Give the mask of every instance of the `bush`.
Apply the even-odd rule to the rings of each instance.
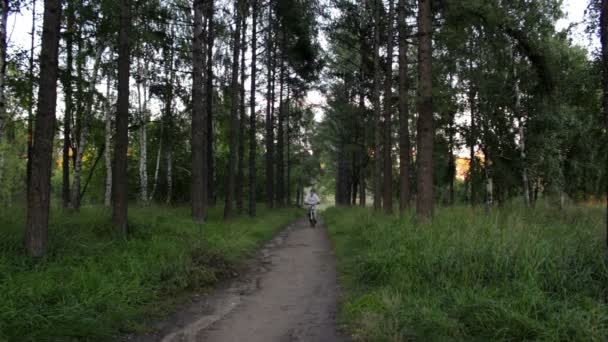
[[[404,218],[386,217],[364,209],[330,209],[324,215],[336,245],[342,279],[348,291],[342,313],[358,340],[373,341],[442,341],[447,340],[480,341],[562,340],[603,341],[608,340],[608,306],[606,302],[606,285],[608,281],[603,226],[604,213],[601,209],[576,207],[565,210],[542,208],[536,210],[508,207],[489,212],[465,207],[439,209],[433,223],[417,225],[411,215]]]

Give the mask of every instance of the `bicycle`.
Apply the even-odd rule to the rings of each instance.
[[[308,204],[309,206],[308,218],[312,228],[313,228],[316,226],[317,220],[315,206],[318,204]]]

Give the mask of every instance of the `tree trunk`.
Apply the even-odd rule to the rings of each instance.
[[[409,100],[408,59],[407,57],[408,49],[407,41],[408,31],[406,20],[407,15],[406,0],[399,0],[398,18],[399,36],[399,111],[400,115],[399,120],[399,155],[400,163],[399,167],[400,211],[403,214],[409,208],[410,200],[410,156],[411,150],[410,146],[409,125],[409,108],[408,104]]]
[[[105,129],[105,148],[104,152],[106,168],[105,194],[104,203],[106,207],[111,207],[112,181],[112,160],[111,156],[112,120],[112,114],[113,106],[111,98],[111,79],[109,73],[107,77],[106,100]]]
[[[144,64],[143,69],[140,64],[140,60],[138,57],[138,68],[139,80],[137,84],[138,95],[139,127],[139,169],[140,191],[140,201],[144,206],[149,202],[148,189],[147,153],[147,134],[148,112],[148,87],[149,67],[149,63],[144,46]],[[143,91],[139,92],[142,87]]]
[[[470,204],[475,206],[476,202],[475,174],[476,164],[475,148],[476,142],[476,103],[475,105],[476,91],[471,83],[468,96],[471,120],[470,124],[469,145],[470,156],[469,173],[468,179],[469,183],[470,199]]]
[[[454,149],[455,145],[454,140],[456,131],[455,127],[455,112],[451,112],[449,116],[448,139],[449,146],[448,153],[448,174],[449,178],[448,191],[448,205],[454,205],[455,201],[455,184],[456,168],[454,156]]]
[[[252,12],[252,36],[251,41],[252,51],[251,74],[250,116],[249,131],[250,134],[249,149],[249,215],[252,217],[256,216],[256,151],[257,147],[256,134],[256,90],[257,62],[257,26],[258,4],[258,0],[251,0]]]
[[[67,55],[66,64],[66,73],[64,85],[65,99],[65,110],[63,130],[63,134],[64,138],[63,145],[62,172],[63,179],[62,190],[63,207],[67,209],[70,205],[71,196],[70,187],[70,170],[71,126],[73,111],[72,73],[73,69],[73,45],[74,23],[75,20],[74,15],[73,1],[68,1],[67,6],[67,21],[66,44]],[[30,167],[28,167],[28,176],[30,173]]]
[[[224,215],[225,220],[233,216],[233,203],[235,191],[235,170],[237,159],[238,129],[239,91],[238,72],[239,74],[239,59],[241,48],[240,44],[242,39],[240,39],[243,11],[243,0],[236,0],[234,5],[236,26],[233,35],[233,45],[231,91],[230,119],[229,140],[229,161],[226,176],[226,189]]]
[[[392,73],[393,51],[393,35],[394,29],[393,25],[394,15],[394,0],[389,0],[389,11],[387,21],[387,61],[385,73],[384,105],[383,116],[384,114],[383,133],[383,171],[384,175],[383,194],[384,210],[385,214],[390,215],[393,213],[392,188],[392,143],[391,134],[392,112]]]
[[[524,194],[524,203],[527,208],[531,207],[530,198],[530,194],[528,174],[527,163],[526,151],[525,142],[525,129],[523,119],[520,119],[519,124],[520,148],[520,156],[522,160],[523,165],[522,174],[522,179]]]
[[[374,57],[373,55],[374,73],[373,90],[372,101],[374,108],[374,182],[373,186],[374,198],[374,208],[376,211],[380,211],[382,206],[381,199],[382,160],[380,151],[381,143],[381,128],[380,89],[380,58],[379,54],[380,44],[380,31],[381,27],[380,18],[380,7],[383,3],[379,0],[374,0]]]
[[[128,139],[129,103],[130,58],[130,40],[129,40],[131,21],[131,4],[130,0],[122,0],[120,3],[119,36],[118,51],[118,88],[116,122],[116,135],[114,165],[113,176],[113,221],[115,226],[125,235],[129,234],[128,225],[128,186],[127,161]]]
[[[238,168],[235,191],[237,214],[242,214],[244,208],[245,164],[245,138],[246,114],[245,83],[246,79],[245,56],[247,50],[246,45],[247,15],[245,14],[242,19],[243,19],[241,38],[241,47],[240,84],[240,97],[239,120],[238,147]]]
[[[191,179],[191,197],[192,213],[193,219],[201,223],[205,220],[206,210],[205,177],[205,165],[203,161],[205,152],[205,126],[206,120],[204,111],[203,92],[204,81],[203,76],[204,53],[203,48],[203,8],[204,4],[203,0],[194,0],[194,7],[193,49],[192,64],[193,70],[192,93],[192,104],[191,143],[192,163],[191,170],[192,174]]]
[[[82,21],[80,17],[76,24],[76,44],[77,48],[76,55],[76,77],[75,81],[76,89],[74,103],[75,110],[73,114],[73,129],[71,143],[73,168],[76,168],[78,152],[78,147],[80,146],[80,142],[82,125],[82,118],[84,110],[85,99],[83,86],[84,82],[83,71],[86,60],[86,53],[84,50],[84,43],[82,31]]]
[[[213,100],[214,96],[213,81],[213,56],[214,34],[214,0],[207,0],[206,14],[207,20],[206,50],[207,54],[206,71],[206,90],[205,88],[207,123],[206,148],[207,152],[206,154],[207,166],[205,175],[207,182],[207,196],[208,204],[215,205],[215,200],[214,191],[215,187],[214,180],[214,146],[213,142],[214,138],[213,117]]]
[[[29,186],[31,178],[31,173],[32,165],[31,161],[33,142],[34,104],[34,53],[35,45],[36,23],[36,0],[32,0],[32,15],[31,38],[29,61],[29,84],[30,88],[29,90],[28,109],[27,132],[27,152],[26,175],[26,193],[29,192]],[[69,187],[62,198],[69,198]],[[68,186],[69,184],[69,169],[68,171]],[[68,155],[69,153],[69,143],[68,146]],[[69,159],[68,157],[67,162],[69,165]],[[63,162],[66,163],[66,158]],[[66,207],[65,202],[63,207]],[[66,112],[67,114],[67,107]]]
[[[278,119],[277,142],[277,151],[276,162],[277,166],[276,179],[277,184],[276,189],[276,202],[279,207],[283,207],[285,203],[284,201],[285,197],[285,181],[284,158],[284,122],[285,114],[283,97],[285,81],[285,57],[286,39],[285,28],[281,26],[281,51],[280,64],[279,87],[279,112]]]
[[[48,237],[48,225],[51,183],[51,175],[56,103],[57,97],[58,55],[60,35],[61,11],[61,0],[46,0],[44,4],[44,12],[42,42],[40,58],[40,78],[35,130],[35,139],[32,151],[32,175],[29,186],[27,206],[27,219],[25,235],[25,246],[29,256],[40,257],[46,254]]]
[[[285,138],[286,152],[286,203],[289,207],[291,204],[291,162],[290,158],[291,152],[291,116],[290,112],[291,108],[290,104],[291,102],[291,98],[289,82],[288,81],[287,88],[287,92],[286,105],[285,116],[286,134]],[[288,80],[289,80],[289,75],[287,76]]]
[[[418,182],[417,201],[417,215],[419,219],[423,221],[430,220],[433,214],[434,200],[433,178],[434,173],[433,157],[434,131],[432,80],[432,23],[431,0],[419,0],[419,15],[418,19],[419,37],[419,81],[418,110],[419,114],[418,123],[418,137],[417,178]]]
[[[600,26],[602,50],[602,59],[603,81],[603,109],[604,121],[606,132],[606,143],[608,143],[608,0],[602,0],[601,5]],[[607,199],[606,210],[606,242],[608,246],[608,201]],[[608,157],[606,160],[606,167],[605,174],[608,174]],[[607,181],[606,191],[608,197],[608,183]]]
[[[105,46],[100,46],[97,51],[94,64],[92,77],[87,90],[86,107],[85,109],[80,132],[79,144],[77,149],[76,164],[74,170],[74,177],[71,191],[70,206],[72,209],[79,210],[81,204],[80,201],[80,193],[83,164],[83,158],[86,148],[90,123],[93,117],[93,108],[95,100],[96,84],[102,56],[105,49]]]
[[[164,137],[164,123],[162,119],[161,121],[160,134],[159,138],[159,142],[156,159],[155,166],[154,179],[152,189],[150,196],[150,201],[154,200],[157,188],[160,175],[160,171],[162,155],[163,150],[162,152]]]
[[[0,13],[0,144],[3,142],[6,126],[9,120],[6,110],[5,89],[5,85],[7,53],[7,26],[9,10],[9,0],[0,0],[0,9],[2,13]],[[2,183],[4,164],[4,152],[0,151],[0,183]]]
[[[273,80],[274,76],[273,69],[273,50],[272,27],[273,19],[272,12],[272,8],[269,4],[268,13],[268,26],[266,53],[267,51],[267,88],[266,99],[267,101],[265,123],[265,140],[266,154],[265,158],[266,188],[266,201],[269,208],[274,208],[274,167],[273,163],[274,153],[274,122],[272,110],[274,98],[273,97],[273,90],[274,84]]]

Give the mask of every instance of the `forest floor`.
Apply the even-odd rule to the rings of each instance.
[[[337,342],[345,340],[338,332],[336,318],[338,299],[338,289],[335,259],[327,232],[323,224],[311,229],[306,220],[302,219],[294,223],[262,247],[245,267],[238,279],[229,282],[220,287],[214,294],[197,299],[182,308],[169,319],[158,324],[156,333],[128,339],[139,342],[160,341],[166,342],[191,341],[227,342],[232,341],[278,341]]]

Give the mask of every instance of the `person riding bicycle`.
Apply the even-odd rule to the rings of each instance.
[[[317,207],[321,202],[319,197],[316,192],[314,188],[312,188],[309,193],[304,202],[306,204],[310,206],[310,209],[312,213],[311,222],[313,219],[316,223],[317,214],[316,213]]]

